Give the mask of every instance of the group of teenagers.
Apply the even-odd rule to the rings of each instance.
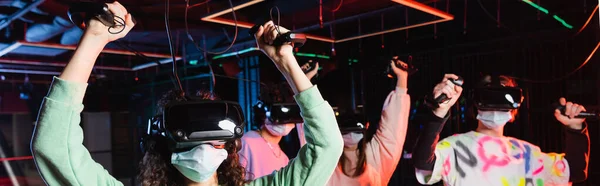
[[[294,94],[294,98],[301,111],[304,142],[296,157],[290,160],[278,146],[278,142],[294,128],[294,124],[275,123],[266,116],[254,117],[254,121],[261,123],[260,130],[247,132],[243,137],[227,141],[221,147],[209,143],[199,145],[188,151],[176,152],[169,148],[163,136],[144,139],[144,153],[140,163],[138,179],[143,186],[157,185],[164,186],[184,185],[189,186],[214,185],[304,185],[308,186],[329,185],[335,186],[370,185],[374,186],[387,185],[401,159],[407,130],[411,98],[407,93],[408,73],[391,62],[397,81],[395,89],[390,92],[384,103],[378,128],[372,137],[366,137],[366,130],[342,131],[332,107],[321,95],[317,86],[313,85],[294,57],[292,44],[277,46],[271,45],[280,32],[289,32],[284,28],[267,21],[255,35],[257,45],[272,61],[285,78]],[[450,116],[449,111],[461,95],[463,89],[449,81],[458,77],[452,74],[446,74],[442,81],[433,88],[432,97],[438,97],[444,93],[448,99],[437,106],[417,114],[416,121],[424,126],[414,147],[412,158],[417,180],[422,184],[432,184],[442,181],[446,185],[536,186],[565,185],[585,180],[587,176],[589,153],[589,136],[584,119],[576,118],[586,108],[561,98],[560,102],[565,108],[564,113],[556,109],[555,118],[565,126],[566,153],[543,153],[539,147],[519,139],[503,136],[503,126],[515,119],[518,110],[475,110],[478,123],[477,129],[468,133],[458,134],[439,140],[439,134]],[[107,4],[112,13],[125,19],[124,31],[117,34],[108,33],[105,25],[93,19],[89,22],[77,48],[61,75],[54,78],[50,89],[41,106],[31,144],[32,153],[39,172],[46,184],[59,186],[76,185],[123,185],[99,164],[94,161],[83,144],[83,132],[79,124],[88,80],[97,58],[107,43],[124,37],[134,26],[131,14],[118,2]],[[181,101],[172,90],[164,95],[159,103],[157,114],[168,102]],[[499,86],[516,87],[515,81],[505,76],[499,76]],[[197,96],[212,100],[217,97],[199,92]],[[491,82],[489,75],[483,82]]]

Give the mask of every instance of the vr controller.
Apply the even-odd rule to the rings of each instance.
[[[85,28],[85,23],[86,23],[93,18],[97,19],[101,22],[106,26],[110,27],[114,27],[116,25],[114,19],[114,14],[110,11],[105,3],[97,2],[78,2],[71,5],[67,13],[69,18],[73,23],[81,28]]]
[[[290,32],[285,33],[281,33],[277,36],[273,42],[273,46],[280,46],[284,44],[285,43],[290,42],[292,43],[294,47],[299,47],[303,46],[307,39],[305,34],[301,33],[295,33],[290,31]],[[263,24],[256,24],[258,25],[254,25],[249,31],[249,33],[253,38],[254,36],[258,30]]]
[[[228,141],[233,139],[240,138],[243,134],[243,127],[245,123],[242,110],[239,104],[234,102],[224,101],[202,100],[204,101],[194,101],[178,102],[167,104],[164,109],[162,115],[149,119],[147,133],[149,136],[156,135],[164,136],[168,139],[170,148],[174,150],[183,150],[192,148],[198,145],[203,144]]]
[[[412,65],[412,56],[409,56],[407,61],[406,65],[403,65],[401,60],[398,59],[398,56],[395,56],[390,60],[394,61],[395,65],[402,70],[406,71],[410,76],[418,71],[418,69]],[[393,72],[392,68],[392,64],[389,64],[386,69],[385,72],[389,78],[396,78],[396,74]]]
[[[111,28],[117,26],[124,26],[125,22],[122,18],[116,16],[111,12],[106,4],[101,2],[76,2],[71,5],[67,13],[69,18],[73,24],[83,29],[85,28],[85,24],[92,19],[96,19],[106,26]],[[135,24],[136,22],[132,16],[132,20]],[[116,21],[115,18],[121,19],[120,21]]]
[[[433,108],[438,108],[439,106],[439,104],[443,103],[451,99],[452,98],[448,98],[446,94],[442,93],[441,95],[432,100],[431,98],[426,98],[425,100],[425,104],[430,107]],[[447,79],[451,82],[457,86],[462,86],[464,83],[464,81],[462,77],[457,78],[459,79]]]
[[[305,74],[311,71],[315,68],[316,68],[316,64],[317,62],[312,61],[314,60],[308,60],[308,62],[301,64],[300,65],[302,68],[305,65],[307,65],[307,68],[303,69],[303,71]]]
[[[299,123],[304,123],[303,119],[300,114],[300,108],[297,104],[293,103],[284,103],[266,104],[260,101],[255,105],[260,109],[264,109],[266,116],[272,123],[276,124]]]
[[[596,112],[580,112],[579,114],[574,117],[577,118],[582,118],[599,119],[600,117],[600,113]],[[555,108],[560,110],[561,114],[566,116],[565,111],[566,111],[566,107],[561,105],[558,102],[553,104]]]

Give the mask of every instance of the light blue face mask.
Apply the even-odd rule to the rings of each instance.
[[[171,159],[171,164],[180,172],[186,177],[191,180],[195,182],[203,182],[208,180],[216,171],[222,162],[227,158],[228,154],[225,149],[215,149],[212,145],[208,144],[204,144],[196,147],[189,151],[177,153],[173,153]]]

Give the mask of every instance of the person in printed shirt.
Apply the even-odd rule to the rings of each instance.
[[[454,105],[461,94],[462,88],[453,84],[449,79],[458,79],[457,75],[447,74],[442,81],[433,89],[433,94],[436,98],[442,94],[446,94],[449,100],[439,104],[438,108],[419,114],[416,119],[424,128],[417,141],[413,154],[417,180],[422,184],[430,185],[441,181],[448,186],[477,185],[502,186],[525,185],[539,186],[558,185],[570,185],[570,182],[577,182],[586,180],[589,154],[589,138],[585,120],[574,117],[586,109],[582,106],[567,101],[560,97],[560,104],[566,107],[564,115],[558,110],[554,111],[556,119],[565,126],[566,144],[565,154],[549,153],[543,153],[538,146],[529,143],[525,141],[503,135],[503,129],[506,123],[512,122],[523,99],[521,90],[513,79],[505,76],[486,76],[475,89],[469,101],[473,101],[474,113],[479,123],[477,129],[473,131],[448,137],[438,142],[439,134],[449,117],[448,111]]]
[[[407,93],[407,87],[408,73],[398,68],[394,62],[390,62],[394,72],[397,76],[397,82],[395,90],[391,91],[384,103],[379,127],[374,135],[370,140],[363,137],[366,131],[366,127],[352,119],[341,117],[341,128],[344,132],[343,136],[344,142],[344,151],[338,162],[338,166],[327,185],[334,186],[376,186],[387,185],[396,168],[402,155],[405,138],[407,129],[410,106],[410,97]],[[354,127],[363,128],[359,130],[345,130]],[[349,128],[345,121],[351,121]],[[407,65],[402,62],[401,65]]]
[[[225,144],[225,149],[208,144],[202,144],[186,152],[175,152],[165,149],[156,153],[168,154],[162,157],[163,163],[150,165],[141,169],[167,169],[169,175],[156,175],[156,180],[140,180],[144,183],[155,181],[145,185],[173,185],[173,183],[184,183],[180,185],[322,185],[326,183],[336,166],[335,160],[341,155],[343,143],[332,108],[321,96],[317,87],[312,85],[298,65],[292,53],[292,46],[288,44],[278,47],[268,45],[278,36],[272,21],[260,27],[255,36],[260,49],[270,58],[286,78],[294,91],[295,98],[305,120],[308,143],[289,165],[272,174],[250,182],[244,180],[243,174],[237,174],[226,168],[219,170],[224,161],[239,163],[236,158],[237,153],[227,151],[237,144],[230,141]],[[107,43],[124,37],[134,26],[131,15],[119,2],[107,3],[110,12],[125,19],[125,29],[117,34],[110,34],[107,27],[97,20],[90,21],[73,56],[59,77],[55,77],[48,94],[42,104],[32,139],[31,148],[38,171],[47,185],[123,185],[92,159],[90,154],[83,145],[83,133],[79,124],[87,82],[97,58]],[[151,157],[145,154],[144,161]],[[289,31],[281,27],[284,32]]]

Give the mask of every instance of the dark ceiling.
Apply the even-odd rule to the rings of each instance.
[[[531,0],[551,12],[547,15],[521,0],[417,0],[422,3],[454,15],[454,20],[434,25],[429,25],[367,38],[372,43],[380,42],[381,44],[361,47],[377,48],[381,45],[395,45],[395,48],[406,48],[423,49],[440,47],[429,42],[444,37],[462,36],[453,43],[468,42],[503,37],[541,30],[563,30],[571,32],[581,27],[597,3],[593,0],[573,1]],[[69,23],[66,13],[68,6],[75,0],[17,0],[0,2],[0,14],[13,20],[3,28],[0,45],[0,73],[17,81],[25,74],[48,80],[48,75],[35,75],[38,71],[59,72],[71,55],[73,47],[78,41],[82,31]],[[402,5],[390,0],[322,0],[322,8],[319,0],[267,0],[236,11],[237,21],[254,24],[269,19],[269,10],[276,5],[281,13],[280,21],[283,26],[309,34],[329,38],[341,39],[368,33],[427,22],[439,19],[433,15]],[[112,43],[106,48],[113,49],[100,57],[96,70],[106,74],[115,73],[154,73],[158,71],[155,67],[146,68],[144,72],[132,70],[132,68],[162,60],[168,64],[169,51],[164,22],[165,0],[124,0],[120,1],[136,18],[138,25],[120,44]],[[188,20],[190,35],[203,46],[202,41],[206,41],[207,48],[212,51],[222,50],[227,47],[234,36],[235,30],[232,26],[202,21],[201,18],[219,11],[230,9],[229,1],[221,0],[192,0],[189,5],[197,5],[189,11]],[[182,55],[184,47],[186,53],[201,56],[201,52],[194,50],[185,33],[184,15],[186,4],[185,0],[170,0],[170,22],[178,56]],[[306,46],[300,49],[304,52],[323,53],[329,54],[332,44],[323,41],[309,40]],[[229,51],[239,51],[253,45],[253,40],[247,35],[248,29],[240,27],[234,47]],[[363,42],[358,40],[334,44],[336,48],[355,48]],[[575,28],[567,29],[550,15],[558,15]],[[252,0],[231,0],[234,7]],[[230,13],[218,18],[234,20]],[[129,51],[142,52],[146,57],[137,56]],[[321,29],[319,18],[321,10],[324,25]]]

